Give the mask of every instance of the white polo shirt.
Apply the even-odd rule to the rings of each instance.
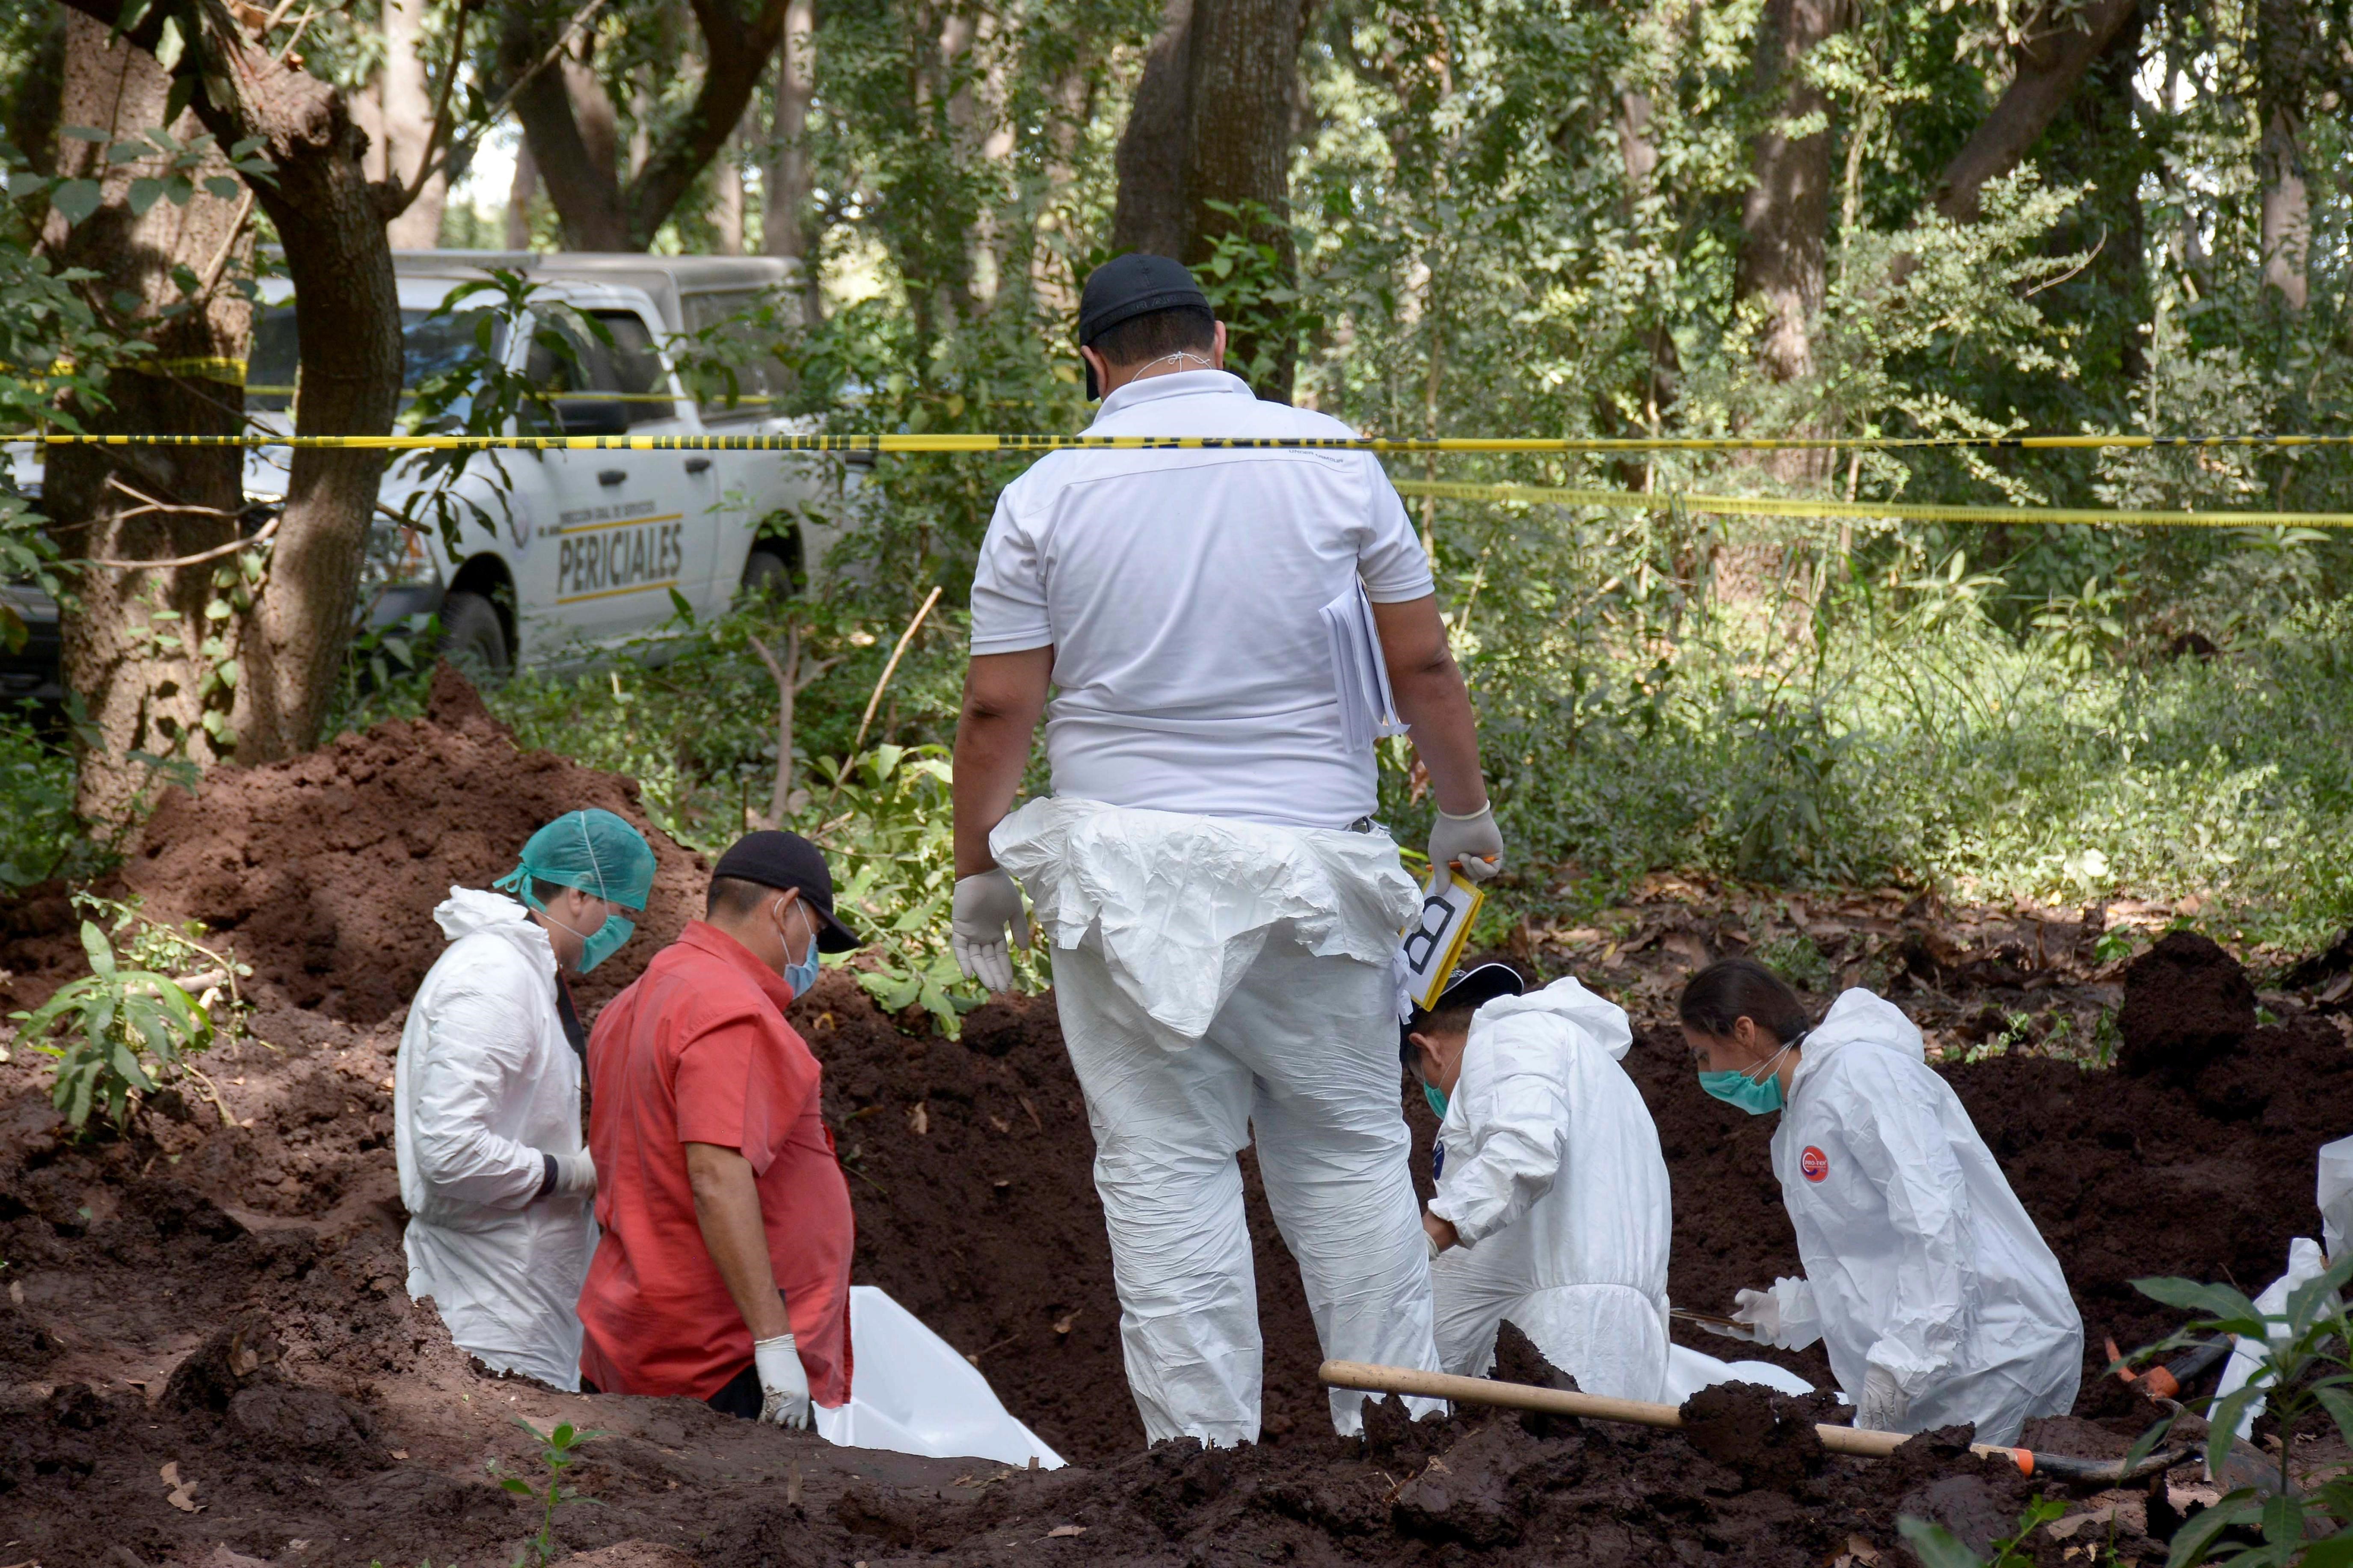
[[[1345,747],[1329,634],[1320,613],[1360,579],[1375,603],[1408,602],[1435,592],[1428,563],[1399,499],[1370,453],[1183,449],[1053,452],[1003,490],[979,555],[972,597],[972,653],[981,656],[1053,647],[1056,695],[1048,709],[1047,742],[1054,794],[1128,806],[1315,829],[1343,826],[1377,809],[1374,754]],[[1090,435],[1348,436],[1355,432],[1330,417],[1256,398],[1240,379],[1218,371],[1149,376],[1107,395]]]

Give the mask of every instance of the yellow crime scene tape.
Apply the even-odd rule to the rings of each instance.
[[[2273,511],[2205,511],[1978,506],[1724,496],[1681,492],[1645,492],[1402,480],[1394,485],[1400,496],[1465,500],[1569,505],[1619,510],[1674,510],[1735,515],[2029,524],[2184,526],[2218,528],[2296,526],[2328,529],[2353,528],[2353,513]]]
[[[1355,451],[1388,455],[1447,453],[1551,454],[1666,451],[1891,450],[1939,448],[2004,449],[2113,449],[2353,447],[2353,435],[2162,437],[2106,435],[1821,439],[1730,438],[1471,438],[1029,435],[960,433],[693,435],[641,436],[298,435],[256,432],[238,435],[87,434],[46,432],[1,437],[7,441],[45,445],[136,446],[400,450],[430,449],[794,451],[928,454],[1024,454],[1067,450],[1162,450],[1177,449]],[[603,395],[556,395],[615,401]]]

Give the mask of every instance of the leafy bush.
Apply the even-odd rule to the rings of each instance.
[[[2268,1347],[2254,1376],[2203,1412],[2210,1426],[2206,1458],[2210,1475],[2224,1477],[2239,1424],[2258,1401],[2265,1402],[2277,1420],[2278,1449],[2275,1474],[2263,1481],[2233,1487],[2214,1504],[2184,1521],[2172,1539],[2168,1568],[2213,1561],[2247,1568],[2324,1567],[2353,1563],[2353,1474],[2340,1472],[2298,1486],[2291,1468],[2312,1419],[2324,1414],[2338,1439],[2353,1444],[2353,1321],[2342,1295],[2353,1278],[2353,1257],[2348,1257],[2289,1293],[2283,1315],[2270,1317],[2235,1288],[2175,1278],[2136,1279],[2134,1288],[2160,1303],[2201,1315],[2167,1341],[2138,1354],[2151,1357],[2221,1334]],[[2178,1416],[2169,1416],[2138,1440],[2126,1465],[2156,1449]]]
[[[92,973],[62,987],[38,1010],[16,1013],[24,1044],[54,1058],[52,1101],[78,1132],[96,1110],[118,1127],[127,1126],[142,1101],[184,1078],[193,1082],[214,1102],[225,1124],[230,1120],[216,1090],[191,1059],[210,1048],[217,1037],[213,1007],[223,1007],[232,1037],[241,1022],[242,1005],[237,982],[250,970],[195,941],[195,930],[177,931],[148,920],[130,906],[77,894],[77,901],[94,913],[114,915],[113,938],[129,937],[121,952],[97,921],[84,920],[79,933]],[[202,973],[175,973],[193,961],[211,963]]]

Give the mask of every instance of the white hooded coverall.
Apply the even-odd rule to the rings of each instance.
[[[1909,1401],[1903,1431],[1974,1422],[1978,1442],[2013,1444],[2027,1418],[2068,1413],[2078,1390],[2083,1357],[2083,1327],[2062,1271],[1949,1085],[1926,1064],[1922,1035],[1896,1006],[1859,987],[1843,992],[1819,1026],[1807,1036],[1770,1149],[1806,1275],[1776,1283],[1783,1325],[1777,1342],[1800,1349],[1820,1337],[1842,1390],[1858,1401],[1872,1365],[1891,1372]]]
[[[582,1331],[576,1308],[596,1235],[588,1197],[556,1193],[541,1199],[548,1154],[581,1152],[581,1067],[563,1031],[556,998],[556,964],[547,934],[516,901],[492,893],[455,888],[434,915],[451,942],[424,979],[406,1021],[396,1071],[396,1144],[402,1200],[412,1216],[405,1235],[411,1298],[431,1296],[458,1345],[496,1370],[521,1373],[566,1391],[577,1389]]]
[[[1454,1224],[1460,1242],[1432,1265],[1437,1342],[1443,1368],[1459,1375],[1482,1375],[1493,1366],[1498,1324],[1507,1319],[1587,1394],[1653,1402],[1666,1398],[1671,1188],[1654,1122],[1621,1062],[1632,1040],[1625,1013],[1568,978],[1529,994],[1490,1002],[1476,1012],[1439,1137],[1437,1189],[1430,1212]]]

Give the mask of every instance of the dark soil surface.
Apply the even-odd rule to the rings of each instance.
[[[961,1042],[902,1033],[844,973],[828,973],[794,1016],[827,1067],[826,1100],[859,1213],[856,1279],[883,1287],[976,1363],[1010,1408],[1073,1463],[1059,1473],[839,1449],[674,1402],[568,1395],[480,1373],[404,1290],[388,1089],[406,997],[441,945],[428,912],[451,883],[483,886],[543,819],[585,804],[645,820],[628,783],[518,751],[454,680],[424,722],[388,725],[287,765],[213,773],[197,797],[167,802],[120,879],[156,913],[203,919],[255,969],[256,1037],[211,1058],[232,1125],[203,1100],[165,1095],[125,1138],[61,1137],[37,1058],[0,1068],[0,1565],[512,1564],[538,1523],[537,1505],[499,1489],[499,1475],[544,1479],[522,1419],[597,1429],[568,1482],[596,1501],[558,1514],[560,1546],[606,1568],[899,1563],[1820,1563],[1902,1561],[1897,1514],[1933,1516],[1979,1544],[2008,1532],[2033,1488],[1942,1433],[1883,1463],[1825,1456],[1810,1427],[1835,1406],[1736,1387],[1694,1401],[1689,1435],[1476,1412],[1418,1428],[1378,1415],[1362,1444],[1332,1438],[1298,1279],[1251,1189],[1267,1352],[1265,1441],[1243,1451],[1138,1450],[1085,1122],[1048,998],[1009,998],[970,1016]],[[2131,968],[2093,979],[2081,928],[2048,950],[2078,955],[2079,973],[2036,989],[2047,1014],[2133,1005],[2146,984],[2168,986],[2159,1025],[2124,1032],[2125,1073],[2024,1051],[1943,1066],[2069,1272],[2092,1343],[2076,1415],[2031,1428],[2028,1440],[2059,1451],[2119,1455],[2155,1412],[2101,1369],[2103,1336],[2133,1347],[2177,1326],[2126,1284],[2149,1273],[2268,1283],[2294,1235],[2313,1233],[2313,1151],[2353,1128],[2353,1057],[2339,1022],[2280,992],[2258,999],[2282,1023],[2259,1027],[2236,963],[2168,940]],[[1700,1095],[1657,977],[1721,951],[1715,935],[1696,952],[1653,942],[1637,975],[1594,953],[1581,968],[1637,1013],[1631,1069],[1657,1119],[1677,1192],[1673,1298],[1704,1310],[1799,1267],[1765,1151],[1771,1127]],[[2010,1009],[2035,952],[1972,991],[1970,946],[1922,911],[1872,937],[1955,1042],[1974,1008]],[[80,971],[61,895],[0,910],[0,1003],[26,1006]],[[2159,1561],[2194,1470],[2156,1488],[2082,1500],[2125,1561]],[[628,980],[697,906],[699,866],[650,828],[663,870],[639,938],[598,973],[591,1004]],[[1497,1375],[1558,1381],[1508,1332]],[[1432,1118],[1406,1100],[1424,1180]],[[1730,917],[1694,901],[1693,924],[1720,933]],[[1777,1357],[1827,1383],[1820,1353]]]

